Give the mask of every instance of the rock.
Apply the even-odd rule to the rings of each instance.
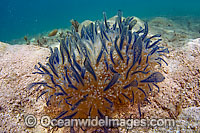
[[[86,20],[81,23],[79,25],[78,29],[79,33],[80,33],[83,26],[84,24],[84,26],[88,26],[89,24],[93,22],[94,21]]]
[[[133,18],[137,21],[137,22],[133,29],[135,30],[133,31],[137,31],[141,28],[139,27],[144,27],[144,22],[140,19],[136,17]],[[82,22],[79,26],[78,31],[80,32],[82,28],[83,24],[85,26],[87,26],[94,21],[86,20]],[[117,16],[114,16],[110,18],[106,21],[111,25],[114,25],[115,21],[117,18]]]
[[[10,45],[2,42],[0,42],[0,57],[3,56],[3,55],[6,50],[7,46],[8,46]]]
[[[177,121],[176,119],[176,124],[177,128],[181,131],[185,131],[183,130],[184,128],[187,132],[196,131],[200,129],[200,107],[191,107],[187,108],[184,108],[186,109],[182,110],[181,114],[179,114]]]
[[[200,68],[200,38],[196,38],[198,39],[192,40],[188,43],[184,43],[183,47],[173,49],[167,57],[168,66],[163,65],[163,69],[167,72],[162,75],[166,76],[164,82],[160,83],[160,91],[158,94],[156,88],[154,88],[152,94],[147,98],[152,104],[145,103],[140,107],[144,118],[171,118],[176,119],[181,128],[171,127],[165,128],[151,127],[153,128],[146,127],[133,129],[132,131],[150,132],[161,131],[182,131],[189,126],[191,132],[199,130],[198,124],[200,111],[199,105],[200,106]],[[39,123],[41,116],[45,114],[44,110],[45,104],[45,100],[40,98],[38,102],[35,101],[40,91],[37,92],[34,88],[30,90],[26,90],[27,85],[33,82],[42,80],[41,75],[33,75],[35,65],[40,61],[43,65],[47,61],[46,59],[50,54],[49,49],[31,45],[11,45],[0,42],[0,109],[0,119],[1,119],[0,123],[1,127],[0,132],[46,132],[50,128],[45,128],[38,124],[35,128],[27,128],[24,123],[24,117],[28,114],[34,114],[37,118]],[[130,112],[126,112],[128,117],[138,111],[136,107],[134,111],[131,107]],[[64,132],[65,127],[58,130]]]
[[[24,118],[20,115],[31,113],[38,115],[42,110],[44,102],[40,101],[35,104],[35,100],[37,96],[37,92],[33,89],[34,90],[27,90],[26,88],[28,84],[35,80],[39,80],[42,78],[32,74],[35,70],[34,69],[34,65],[36,65],[39,61],[44,63],[48,55],[49,57],[49,50],[45,48],[40,47],[31,45],[11,45],[0,42],[0,47],[1,50],[0,55],[0,67],[1,65],[0,72],[0,103],[1,107],[0,114],[1,124],[0,132],[21,132],[27,130],[26,126],[24,124]],[[26,100],[28,97],[29,101]]]
[[[154,19],[150,20],[148,24],[149,24],[149,29],[151,33],[154,33],[161,34],[164,41],[170,45],[174,47],[181,47],[188,42],[188,39],[193,39],[199,37],[197,33],[192,31],[185,28],[179,23],[176,22],[176,21],[169,18],[159,17],[155,17]],[[184,22],[185,24],[185,21]]]

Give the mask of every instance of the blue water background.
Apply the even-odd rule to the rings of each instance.
[[[100,20],[103,18],[102,13],[104,10],[107,14],[107,18],[111,17],[115,15],[119,9],[123,11],[123,16],[136,16],[140,18],[147,18],[161,16],[200,16],[200,0],[136,0],[110,0],[112,1],[104,0],[49,0],[1,0],[0,7],[0,41],[7,42],[11,41],[14,39],[21,38],[25,35],[31,36],[36,34],[45,32],[57,28],[70,28],[70,20],[73,19],[77,20],[79,22],[89,19],[90,20]]]

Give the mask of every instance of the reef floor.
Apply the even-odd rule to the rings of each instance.
[[[160,88],[160,92],[158,94],[156,90],[148,98],[151,104],[144,104],[141,106],[142,118],[171,118],[176,120],[176,127],[138,127],[131,130],[130,132],[152,132],[173,131],[200,132],[200,64],[200,35],[191,32],[189,33],[182,28],[176,28],[180,26],[167,18],[153,18],[149,23],[150,32],[162,34],[163,42],[169,49],[170,53],[167,58],[168,66],[163,65],[162,69],[165,80],[159,84]],[[34,70],[34,65],[40,62],[44,65],[47,60],[45,59],[51,54],[48,48],[32,45],[12,45],[0,42],[0,116],[0,132],[52,132],[53,130],[56,132],[65,132],[69,131],[69,128],[60,128],[54,129],[42,127],[39,123],[39,118],[44,115],[44,108],[46,105],[44,99],[41,99],[36,102],[36,98],[41,92],[34,89],[28,90],[26,88],[29,83],[40,80],[40,76],[31,74]],[[33,128],[27,128],[24,123],[24,117],[28,114],[34,114],[38,119],[38,124]],[[130,113],[138,113],[137,109],[130,108]],[[121,129],[122,132],[127,130]]]

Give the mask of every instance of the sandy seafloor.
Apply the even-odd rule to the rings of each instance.
[[[166,79],[161,83],[159,83],[160,88],[160,92],[155,91],[153,95],[148,97],[151,104],[145,104],[140,107],[143,114],[143,118],[171,118],[176,120],[176,127],[141,127],[130,130],[130,132],[172,132],[176,131],[187,132],[200,132],[200,20],[193,20],[187,17],[170,19],[171,18],[158,17],[149,20],[149,29],[151,34],[155,34],[158,33],[162,35],[162,43],[169,48],[170,52],[167,57],[168,66],[164,65],[162,67],[162,72]],[[61,128],[57,129],[45,128],[39,124],[33,128],[27,128],[24,123],[24,117],[28,114],[34,114],[38,119],[38,123],[41,116],[45,114],[44,109],[46,105],[44,99],[41,99],[36,102],[36,98],[41,91],[35,91],[35,89],[27,90],[26,88],[28,84],[41,79],[41,75],[33,75],[34,65],[40,62],[44,65],[47,60],[45,59],[51,54],[48,48],[38,46],[34,44],[34,39],[32,39],[33,43],[29,45],[20,45],[22,44],[11,45],[1,42],[0,43],[0,118],[0,132],[68,132],[69,128]],[[48,45],[57,44],[59,43],[54,43],[54,39],[49,39],[51,40]],[[134,110],[130,108],[130,112],[134,112]],[[123,132],[127,130],[122,130]]]

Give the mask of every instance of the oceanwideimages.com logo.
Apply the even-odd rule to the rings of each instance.
[[[83,127],[81,126],[88,127],[124,127],[128,129],[132,129],[135,127],[175,127],[175,120],[173,119],[149,119],[151,120],[145,119],[111,119],[107,116],[106,115],[104,119],[98,117],[94,118],[82,119],[52,119],[48,116],[42,116],[40,120],[40,124],[44,127],[51,127],[49,126],[56,127],[75,127],[73,126],[79,127]],[[30,114],[24,118],[25,125],[30,128],[34,127],[37,123],[37,119],[34,115]]]

